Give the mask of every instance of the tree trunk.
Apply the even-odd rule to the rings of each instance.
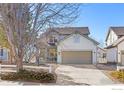
[[[39,63],[40,65],[39,61],[40,63],[39,57],[40,56],[36,56],[36,62],[39,67]]]
[[[23,50],[21,49],[19,50],[18,51],[18,56],[16,56],[17,69],[17,71],[20,71],[18,70],[23,69]]]
[[[16,64],[14,62],[14,57],[12,49],[10,47],[9,58],[10,64],[14,64],[12,63]]]
[[[17,58],[16,62],[17,60],[16,64],[17,62],[17,71],[20,71],[18,70],[23,69],[23,62],[22,58]]]

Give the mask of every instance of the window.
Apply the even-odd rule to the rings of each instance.
[[[49,39],[49,43],[53,43],[57,42],[57,39],[54,37],[50,37]]]
[[[3,49],[1,49],[0,52],[0,56],[3,56]]]
[[[61,41],[65,36],[64,35],[60,35],[59,38]]]
[[[74,35],[74,43],[79,43],[80,41],[80,36],[78,35]]]
[[[49,42],[52,43],[54,42],[52,37],[51,39],[50,37]]]
[[[106,58],[106,53],[103,53],[103,54],[102,58]]]

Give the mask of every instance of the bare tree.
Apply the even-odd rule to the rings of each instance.
[[[23,69],[23,61],[25,53],[27,53],[27,48],[31,47],[35,47],[37,39],[37,36],[47,28],[50,26],[56,26],[64,24],[68,24],[72,22],[78,17],[79,13],[79,4],[0,4],[0,6],[1,22],[4,26],[7,37],[9,42],[11,46],[15,61],[17,64],[17,70],[22,69]]]

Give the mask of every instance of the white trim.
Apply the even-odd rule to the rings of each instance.
[[[117,71],[122,70],[124,70],[124,66],[117,66]]]
[[[85,38],[90,41],[95,45],[99,45],[99,43],[93,39],[88,36],[81,34],[80,32],[76,33],[75,32],[67,36],[58,42],[58,45],[60,45],[60,43],[64,42],[64,41],[74,35],[79,35]],[[81,42],[81,41],[80,40],[80,42]]]

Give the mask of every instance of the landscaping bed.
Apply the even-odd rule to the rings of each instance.
[[[112,71],[110,74],[113,79],[117,80],[122,83],[124,83],[124,70],[119,70],[121,71]]]
[[[18,81],[34,82],[35,82],[39,83],[37,82],[42,83],[55,83],[56,81],[56,77],[57,79],[56,74],[52,73],[50,73],[43,71],[38,71],[40,72],[36,71],[22,70],[18,71],[20,72],[13,72],[9,73],[1,74],[1,79],[3,80]]]

